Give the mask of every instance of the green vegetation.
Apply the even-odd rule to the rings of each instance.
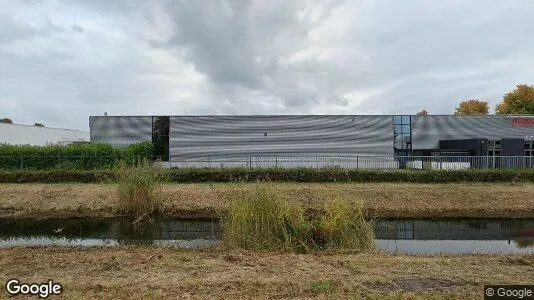
[[[362,251],[374,249],[374,236],[372,224],[363,218],[362,207],[351,208],[347,201],[337,198],[326,203],[326,213],[323,217],[306,216],[302,204],[295,202],[284,202],[270,194],[265,190],[260,190],[249,194],[244,194],[240,197],[232,201],[226,214],[222,216],[223,243],[225,247],[252,250],[282,251],[302,253],[317,250],[345,250]]]
[[[181,183],[220,182],[268,182],[272,181],[293,182],[360,182],[364,183],[373,182],[402,182],[435,183],[480,182],[534,182],[534,169],[504,169],[488,170],[478,169],[456,170],[363,170],[332,168],[317,169],[307,168],[285,169],[247,169],[241,168],[223,169],[197,168],[195,169],[174,169],[170,171],[171,181]]]
[[[223,236],[223,243],[230,248],[238,248],[254,250],[267,250],[297,252],[304,252],[309,249],[310,239],[310,230],[309,226],[304,218],[304,211],[300,205],[296,203],[290,203],[282,201],[271,196],[264,189],[250,194],[245,194],[233,201],[230,205],[227,214],[222,216]]]
[[[534,114],[534,85],[521,84],[516,86],[516,89],[508,93],[503,97],[503,101],[497,105],[495,110],[497,114]]]
[[[349,202],[339,197],[327,202],[326,203],[326,214],[323,219],[320,226],[326,242],[325,249],[349,249],[372,250],[374,247],[374,236],[372,223],[366,220],[363,213],[364,209],[361,203],[356,207],[352,207]]]
[[[359,183],[386,182],[399,183],[403,182],[420,183],[455,183],[478,182],[509,182],[513,183],[526,182],[534,182],[534,169],[506,169],[484,170],[479,169],[459,170],[362,170],[336,169],[231,169],[219,169],[199,168],[197,169],[177,169],[167,170],[169,181],[178,183],[229,182],[349,182]],[[87,183],[91,182],[96,183],[115,181],[115,172],[111,170],[91,170],[56,169],[52,170],[26,170],[0,171],[0,183],[28,183],[32,182],[51,183],[61,183],[74,182]]]
[[[119,213],[124,213],[133,215],[139,219],[149,215],[160,213],[163,209],[163,199],[156,193],[156,189],[161,182],[165,180],[166,174],[162,168],[144,161],[136,166],[128,166],[124,164],[120,164],[117,168],[116,172],[116,176],[118,183],[117,189],[118,193],[118,205],[117,209]]]
[[[0,144],[0,169],[7,170],[38,170],[61,169],[73,169],[86,170],[109,169],[115,167],[118,161],[124,161],[130,164],[134,164],[140,160],[153,157],[153,146],[151,142],[142,142],[133,144],[126,148],[115,148],[110,145],[101,143],[79,144],[74,144],[63,146],[56,145],[52,146],[8,145],[4,144]]]

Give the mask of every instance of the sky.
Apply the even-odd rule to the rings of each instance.
[[[87,130],[89,115],[149,115],[286,114],[414,114],[425,108],[430,114],[451,114],[460,101],[474,98],[490,102],[490,113],[503,96],[521,83],[534,84],[534,40],[531,35],[534,24],[534,0],[447,0],[439,1],[417,0],[396,1],[392,0],[313,0],[307,1],[259,0],[6,0],[0,2],[0,117],[8,117],[18,124],[42,123],[46,126]]]

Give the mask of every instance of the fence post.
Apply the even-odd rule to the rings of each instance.
[[[359,157],[357,154],[356,159],[356,168],[358,171],[359,167]]]
[[[275,159],[275,168],[278,168],[278,157],[276,154]]]
[[[252,169],[252,161],[251,157],[253,156],[249,155],[249,169]]]

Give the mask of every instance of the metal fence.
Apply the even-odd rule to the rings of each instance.
[[[239,158],[227,159],[216,158],[208,156],[200,159],[188,160],[181,160],[177,157],[171,157],[169,161],[154,160],[165,167],[180,168],[200,167],[221,168],[230,168],[234,167],[251,169],[272,168],[329,168],[381,170],[401,169],[428,170],[488,169],[534,169],[534,156],[528,156],[386,156],[295,156],[273,155],[250,155]],[[97,156],[93,155],[77,156],[66,156],[57,155],[53,156],[0,156],[0,170],[12,170],[31,169],[35,170],[50,169],[102,169],[111,168],[116,165],[118,158],[114,156]],[[142,157],[130,157],[128,163],[135,164],[142,161]]]
[[[182,168],[189,167],[200,167],[223,168],[237,167],[253,169],[268,168],[297,168],[301,167],[310,168],[332,168],[355,169],[366,169],[385,170],[392,169],[447,170],[470,169],[534,169],[534,157],[526,156],[308,156],[251,155],[236,159],[224,159],[208,157],[192,160],[181,160],[171,157],[170,161],[166,163],[170,167]]]

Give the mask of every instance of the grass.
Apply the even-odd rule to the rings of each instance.
[[[245,193],[250,193],[258,189],[266,188],[281,201],[300,203],[305,211],[325,211],[325,201],[341,195],[352,205],[356,206],[362,204],[366,215],[372,218],[477,218],[534,217],[534,184],[530,183],[511,184],[507,183],[433,184],[394,183],[270,183],[170,184],[160,184],[156,191],[165,203],[164,215],[175,217],[218,217],[217,211],[226,211],[233,199]],[[71,184],[0,184],[0,217],[18,218],[87,217],[106,217],[118,214],[116,209],[118,202],[117,184]]]
[[[186,250],[161,247],[139,246],[120,246],[116,247],[36,247],[0,249],[0,287],[10,278],[17,278],[24,282],[43,282],[50,278],[62,284],[65,290],[61,297],[68,299],[115,299],[148,298],[239,299],[265,299],[327,297],[335,299],[363,299],[369,298],[378,299],[388,296],[392,299],[483,299],[483,284],[531,284],[534,280],[534,255],[450,255],[417,256],[376,253],[344,254],[302,254],[267,252],[229,251],[223,249],[201,250]],[[8,297],[4,292],[0,298]],[[231,254],[234,259],[226,258]]]
[[[364,219],[362,207],[351,207],[349,202],[339,197],[326,202],[325,213],[317,218],[316,214],[306,215],[302,206],[299,202],[282,201],[265,189],[261,189],[250,193],[246,193],[235,199],[230,203],[227,213],[222,216],[222,230],[224,247],[251,250],[281,251],[302,253],[317,250],[340,250],[363,251],[374,250],[375,245],[372,223]]]
[[[349,202],[340,197],[337,197],[332,200],[326,202],[325,213],[320,227],[325,238],[326,242],[325,247],[332,250],[336,249],[353,250],[374,250],[375,243],[375,239],[372,222],[366,220],[363,211],[363,205],[352,206]]]
[[[118,182],[117,186],[118,200],[117,211],[122,214],[130,214],[140,219],[146,216],[161,213],[163,210],[163,199],[156,191],[160,184],[165,178],[165,170],[159,166],[151,164],[145,161],[136,166],[129,166],[122,164],[116,169]]]
[[[224,245],[230,248],[239,248],[253,250],[262,250],[300,252],[304,252],[310,249],[310,227],[304,217],[304,211],[298,203],[294,203],[284,202],[268,194],[267,190],[263,189],[247,194],[245,194],[231,202],[227,212],[222,218],[223,241]]]

